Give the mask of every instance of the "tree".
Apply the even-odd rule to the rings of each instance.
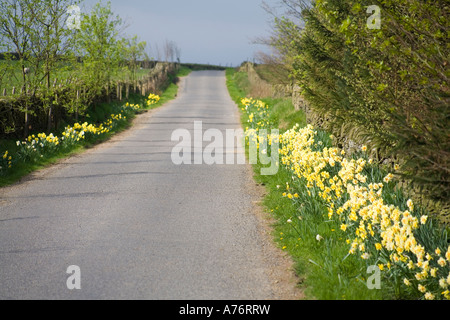
[[[163,49],[164,53],[165,61],[168,62],[175,62],[175,58],[178,62],[180,62],[181,56],[181,50],[174,41],[170,41],[166,39],[164,43]]]
[[[131,78],[135,78],[139,60],[148,58],[145,54],[145,42],[140,42],[137,37],[126,39],[121,38],[121,33],[125,27],[120,17],[112,12],[110,2],[105,5],[98,1],[91,13],[80,14],[80,22],[77,15],[73,20],[72,10],[79,2],[71,0],[0,0],[0,49],[3,53],[1,58],[8,61],[0,63],[0,82],[12,78],[25,93],[15,100],[13,114],[9,108],[1,115],[8,114],[8,119],[2,116],[2,127],[14,129],[20,127],[9,119],[17,119],[16,114],[24,113],[24,136],[28,137],[29,115],[35,115],[36,123],[35,129],[46,127],[48,133],[64,116],[75,113],[75,118],[84,112],[94,100],[102,97],[104,88],[124,67],[131,71]],[[56,80],[67,80],[63,86],[54,86]]]
[[[274,36],[270,41],[291,71],[291,75],[300,86],[311,110],[320,117],[320,125],[338,137],[344,137],[368,144],[371,150],[377,150],[380,162],[391,157],[402,164],[401,174],[419,187],[428,198],[446,203],[443,208],[449,212],[450,178],[449,104],[450,100],[448,61],[450,55],[447,36],[450,31],[448,3],[444,0],[430,1],[407,0],[367,1],[340,0],[314,1],[311,5],[301,0],[284,0],[285,16],[275,18]],[[381,11],[382,18],[379,30],[368,26],[370,15],[366,9],[375,4]]]
[[[37,69],[41,68],[42,77],[41,81],[45,79],[45,86],[44,103],[48,113],[48,118],[47,131],[50,132],[52,127],[52,115],[53,105],[57,103],[52,85],[52,80],[64,70],[63,62],[73,62],[74,36],[76,31],[69,29],[66,24],[68,17],[68,7],[73,4],[73,0],[44,0],[34,4],[31,9],[35,14],[35,26],[36,36],[33,38],[32,55],[37,57],[35,68]]]
[[[0,37],[2,40],[2,51],[15,53],[21,70],[19,79],[13,71],[11,75],[21,82],[22,87],[25,88],[27,83],[26,73],[25,70],[27,61],[33,58],[31,54],[32,44],[33,38],[36,34],[34,27],[36,20],[36,12],[33,11],[33,4],[39,1],[9,0],[0,0],[1,15],[0,16]],[[11,56],[5,58],[11,59]]]
[[[12,57],[17,57],[21,77],[17,77],[18,73],[14,69],[15,63],[9,64],[11,76],[16,78],[24,92],[28,89],[35,95],[38,89],[41,93],[44,106],[48,113],[48,121],[47,130],[50,131],[52,123],[52,111],[54,102],[52,88],[52,80],[61,70],[62,64],[73,51],[73,32],[66,27],[67,14],[67,7],[74,2],[70,0],[1,0],[0,33],[4,46],[3,50],[15,53],[7,59],[12,61]],[[25,115],[24,126],[24,135],[27,136],[28,130],[28,101],[30,97],[26,96],[23,111]]]
[[[176,45],[174,51],[175,51],[175,55],[176,61],[178,64],[181,63],[181,48]]]
[[[131,80],[134,81],[136,80],[136,72],[139,66],[138,62],[148,58],[145,51],[147,45],[146,41],[138,42],[138,37],[134,35],[134,37],[127,39],[122,40],[124,47],[124,56],[129,71],[131,75]]]
[[[121,61],[123,61],[125,57],[122,43],[119,38],[123,25],[122,19],[117,15],[112,12],[110,1],[105,6],[98,2],[94,7],[91,13],[82,15],[81,22],[81,28],[77,35],[77,55],[82,57],[82,70],[79,70],[79,76],[89,89],[86,93],[87,103],[96,96],[100,95],[105,84],[109,83],[114,75],[118,72]]]

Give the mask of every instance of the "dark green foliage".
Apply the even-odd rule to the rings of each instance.
[[[188,68],[193,71],[212,70],[216,70],[223,71],[227,68],[225,67],[220,66],[205,64],[187,63],[182,63],[182,66]]]
[[[288,1],[302,8],[301,13],[304,24],[302,28],[286,18],[276,20],[277,39],[271,41],[285,57],[285,62],[291,64],[292,75],[301,87],[311,110],[320,117],[320,125],[339,137],[349,138],[361,144],[367,144],[381,162],[388,158],[401,165],[400,175],[423,197],[441,203],[439,214],[444,215],[450,206],[450,151],[449,64],[450,50],[448,38],[450,32],[449,19],[450,8],[448,2],[443,0],[429,1],[415,0],[359,1],[343,0],[315,1],[311,8],[301,7],[302,0]],[[366,11],[371,4],[380,7],[381,29],[368,28],[368,20],[372,13]]]

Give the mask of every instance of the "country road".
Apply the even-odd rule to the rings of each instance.
[[[190,299],[194,300],[213,299],[294,299],[299,297],[290,267],[289,259],[273,246],[263,214],[257,204],[260,197],[252,178],[250,165],[174,164],[171,158],[172,149],[179,143],[170,139],[176,129],[188,129],[193,135],[194,121],[202,121],[203,131],[212,128],[222,130],[240,128],[238,109],[229,96],[226,88],[224,71],[201,71],[192,73],[181,81],[178,97],[160,108],[138,116],[132,128],[105,143],[31,175],[26,181],[0,190],[0,299]],[[68,266],[79,266],[79,282],[82,288],[70,290],[67,285]],[[193,149],[193,158],[201,150]],[[236,154],[242,153],[243,149],[237,148]]]

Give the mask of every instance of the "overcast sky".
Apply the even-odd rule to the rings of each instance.
[[[262,50],[266,51],[265,47],[256,45],[252,43],[257,37],[264,37],[269,34],[271,17],[262,7],[262,0],[126,0],[111,0],[112,10],[122,18],[129,26],[126,30],[127,34],[139,36],[140,40],[148,42],[148,52],[156,59],[156,45],[162,50],[165,40],[174,41],[181,50],[181,61],[187,63],[207,63],[225,66],[230,65],[236,66],[247,60],[253,60],[255,52]],[[88,10],[99,0],[83,0],[82,10]],[[278,3],[278,0],[265,0],[270,4]]]

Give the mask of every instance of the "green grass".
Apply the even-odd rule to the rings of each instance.
[[[306,118],[304,113],[296,111],[290,98],[280,98],[276,99],[270,98],[264,98],[259,100],[261,100],[271,107],[271,109],[269,121],[275,125],[282,132],[283,132],[291,128],[298,123],[302,125],[306,123]]]
[[[382,290],[369,290],[366,285],[367,273],[367,265],[357,256],[353,255],[347,256],[348,246],[340,234],[338,225],[334,222],[328,222],[326,209],[323,205],[321,210],[316,210],[321,207],[320,203],[295,203],[282,195],[286,190],[286,182],[291,182],[291,173],[281,168],[276,176],[264,176],[259,174],[261,166],[257,164],[254,169],[257,181],[265,186],[268,192],[263,202],[267,211],[271,213],[276,221],[274,225],[274,239],[280,248],[289,253],[295,263],[295,270],[301,281],[301,287],[305,292],[307,299],[332,300],[375,300],[382,299]],[[319,241],[316,239],[318,234],[326,240]],[[301,190],[301,186],[295,186],[297,190]],[[292,219],[293,223],[287,223],[288,219]],[[291,183],[290,187],[294,187]]]
[[[54,164],[63,159],[68,157],[82,152],[90,146],[87,144],[81,144],[76,147],[70,150],[58,153],[44,158],[38,163],[26,163],[20,162],[14,165],[13,170],[10,170],[9,174],[5,176],[0,176],[0,188],[8,186],[13,184],[19,181],[24,177],[36,171],[44,168]],[[10,148],[10,153],[14,155],[14,149]],[[4,141],[0,141],[2,148]],[[101,143],[98,140],[97,143]]]
[[[178,83],[175,83],[177,79],[172,79],[171,83],[170,84],[162,94],[161,94],[159,102],[152,106],[152,109],[157,108],[170,101],[176,98],[178,93],[178,89],[179,89]],[[186,67],[181,66],[176,75],[176,78],[185,77],[189,75],[192,71],[192,70]]]
[[[230,95],[235,102],[240,106],[240,99],[246,97],[250,88],[250,84],[247,73],[242,72],[238,72],[233,68],[227,68],[226,71],[227,85]]]
[[[286,183],[293,183],[292,174],[282,167],[276,175],[260,175],[262,165],[258,164],[253,167],[256,181],[265,186],[267,193],[263,202],[266,210],[276,221],[273,227],[273,234],[274,240],[281,250],[287,251],[294,261],[296,272],[300,280],[299,286],[304,289],[307,299],[332,300],[377,300],[390,295],[383,290],[369,290],[366,281],[368,276],[366,263],[355,255],[347,256],[348,246],[339,231],[339,226],[334,222],[328,222],[326,207],[322,204],[308,202],[296,203],[282,195],[286,190]],[[301,127],[306,124],[304,112],[295,111],[290,99],[275,99],[267,98],[262,100],[270,106],[270,122],[282,132],[298,123]],[[231,98],[241,107],[240,99],[246,96],[248,87],[245,73],[237,72],[233,69],[227,69],[227,85]],[[241,120],[245,129],[248,117],[242,112]],[[297,184],[296,189],[306,191],[304,186]],[[316,235],[320,235],[326,240],[320,241],[316,240]],[[289,218],[294,223],[287,223]]]
[[[187,65],[181,64],[177,74],[178,77],[184,77],[189,75],[192,71],[196,71],[197,69],[189,65]]]
[[[260,99],[271,107],[269,121],[274,124],[276,128],[280,129],[280,133],[292,127],[297,123],[302,125],[306,124],[306,118],[304,112],[297,112],[294,108],[291,98],[278,98],[276,99],[268,97]],[[231,97],[240,107],[241,105],[240,100],[245,97],[248,97],[248,93],[250,89],[250,84],[247,73],[243,72],[237,72],[234,68],[229,68],[226,70],[227,82],[227,86]],[[247,120],[244,115],[243,121],[244,125]]]

